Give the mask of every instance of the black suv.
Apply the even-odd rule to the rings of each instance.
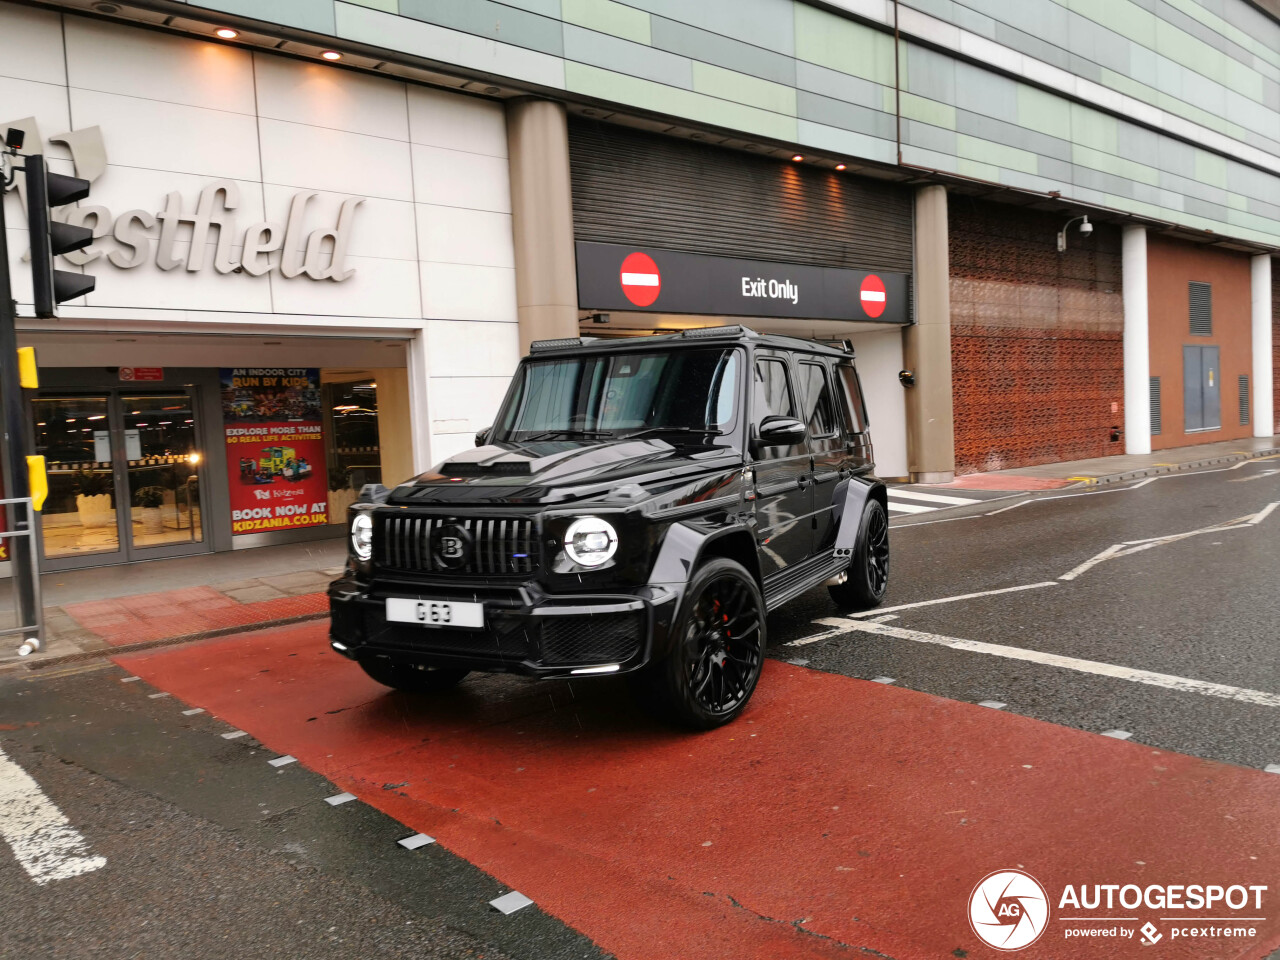
[[[380,682],[401,690],[434,691],[451,687],[473,670],[556,678],[631,673],[644,698],[684,725],[710,729],[739,715],[757,684],[765,654],[767,613],[817,585],[827,584],[836,603],[850,609],[878,605],[888,584],[889,554],[886,490],[874,476],[871,442],[852,348],[752,332],[736,325],[622,340],[569,339],[535,342],[514,377],[494,426],[476,436],[477,447],[390,491],[369,485],[351,510],[348,572],[330,587],[332,647]]]

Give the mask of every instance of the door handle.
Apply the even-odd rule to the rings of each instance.
[[[803,490],[805,488],[812,482],[812,477],[809,475],[802,475],[797,478],[796,482],[798,487]]]

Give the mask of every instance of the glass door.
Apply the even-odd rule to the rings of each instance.
[[[197,437],[194,408],[191,394],[176,393],[119,396],[125,481],[124,486],[131,505],[128,528],[130,554],[159,547],[203,543],[204,535],[200,504],[200,473],[202,459]]]
[[[32,401],[36,453],[46,456],[50,490],[41,518],[43,554],[51,570],[207,552],[200,482],[203,460],[194,389],[144,394],[134,389],[37,398]]]
[[[41,520],[44,556],[51,559],[87,557],[106,562],[123,560],[120,533],[109,395],[38,398],[33,401],[35,450],[46,457],[49,489]]]

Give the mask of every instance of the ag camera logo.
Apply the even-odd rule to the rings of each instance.
[[[1049,900],[1044,888],[1035,878],[1020,870],[1006,869],[992,872],[977,883],[969,898],[968,913],[971,929],[982,942],[998,950],[1017,951],[1034,943],[1045,933],[1049,918]]]

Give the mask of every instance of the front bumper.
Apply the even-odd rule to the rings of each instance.
[[[424,665],[521,674],[548,678],[637,671],[665,648],[678,596],[662,587],[643,586],[624,593],[549,595],[534,582],[508,587],[463,587],[445,582],[389,582],[361,583],[349,574],[329,586],[332,649],[353,660],[379,656]],[[387,621],[385,611],[387,598],[483,603],[485,624],[482,629],[444,628]]]

